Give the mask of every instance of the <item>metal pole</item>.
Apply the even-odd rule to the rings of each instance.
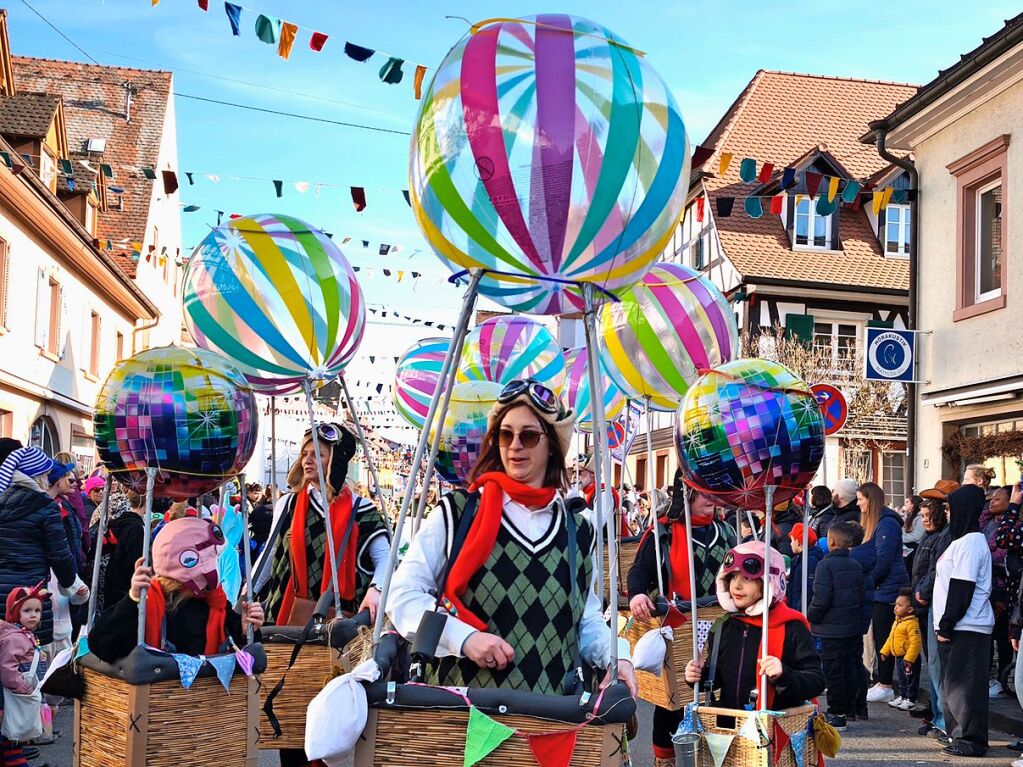
[[[585,328],[590,389],[591,421],[593,428],[595,458],[594,467],[596,490],[594,497],[594,508],[598,521],[603,513],[602,477],[604,465],[604,455],[607,450],[607,432],[604,419],[604,394],[602,378],[600,373],[594,299],[594,286],[588,283],[585,287]],[[611,613],[610,674],[612,684],[618,684],[617,604],[618,584],[618,571],[616,533],[613,526],[614,516],[613,510],[606,518],[608,574],[609,591],[614,600]],[[598,594],[603,594],[602,585]],[[601,538],[598,532],[597,541]]]
[[[761,644],[761,658],[766,658],[768,654],[768,628],[771,597],[770,563],[771,543],[771,530],[775,490],[775,485],[766,485],[764,489],[765,505],[765,527],[764,532],[765,554],[765,562],[763,578],[764,605]],[[766,673],[760,673],[760,688],[758,700],[758,710],[765,711],[767,704],[766,700],[767,678]]]
[[[601,490],[604,494],[604,502],[610,510],[609,515],[613,524],[616,551],[620,549],[621,509],[621,503],[616,507],[614,501],[613,488],[614,490],[612,462],[610,455],[610,448],[606,448],[604,456],[604,475],[607,480],[603,483],[607,490]],[[617,611],[618,594],[609,591],[608,603]],[[605,440],[607,438],[605,427]],[[620,567],[620,562],[615,563]]]
[[[660,547],[657,514],[654,505],[654,497],[652,492],[655,480],[653,461],[652,432],[653,426],[653,418],[650,408],[650,396],[644,398],[644,411],[646,418],[646,451],[648,492],[655,550],[655,556],[657,571],[658,590],[660,595],[667,597],[664,585],[662,556]]]
[[[801,606],[804,617],[806,616],[808,607],[808,571],[809,521],[809,509],[810,487],[808,486],[805,491],[803,518],[802,545],[803,550],[802,563],[801,583],[802,587],[802,601]]]
[[[271,503],[275,504],[277,499],[275,494],[278,492],[277,477],[277,447],[276,424],[276,397],[270,396],[271,410],[270,426],[271,430],[271,467],[270,478],[273,489],[271,496]]]
[[[153,497],[157,468],[151,467],[146,469],[146,485],[144,523],[144,535],[142,561],[144,566],[150,566],[152,519]],[[145,628],[148,587],[141,590],[138,606],[137,644],[141,647],[145,642]]]
[[[245,582],[245,600],[247,606],[252,604],[253,600],[251,571],[252,565],[251,557],[249,519],[249,501],[245,490],[245,475],[243,472],[239,477],[239,482],[243,489],[240,500],[243,528],[243,545],[244,551],[243,555]],[[254,644],[254,628],[251,624],[247,624],[246,640],[249,645]]]
[[[367,467],[371,477],[373,486],[373,495],[380,508],[388,535],[393,535],[390,522],[381,493],[377,471],[364,431],[362,427],[345,379],[342,374],[339,379],[348,409],[352,417],[360,444],[366,457]]]
[[[315,455],[321,503],[326,525],[326,535],[328,551],[331,566],[330,579],[334,600],[335,612],[336,616],[341,616],[341,608],[337,574],[338,562],[330,514],[329,492],[324,475],[317,426],[315,419],[311,386],[308,379],[302,384],[305,391],[313,445]],[[304,488],[296,492],[308,492]]]
[[[396,566],[403,528],[415,490],[415,482],[429,436],[429,430],[437,410],[441,397],[440,386],[433,396],[423,429],[412,460],[408,481],[402,501],[389,554],[388,564],[381,587],[381,595],[374,628],[373,641],[374,647],[378,644],[382,634],[385,617],[385,611],[393,573]],[[456,354],[460,354],[470,316],[476,300],[479,282],[483,274],[482,270],[474,270],[465,296],[452,343],[445,358],[440,377],[441,382],[447,377],[449,369],[453,367]]]
[[[103,498],[101,504],[100,519],[95,542],[94,567],[91,580],[90,597],[86,627],[86,636],[93,625],[97,609],[100,568],[102,552],[102,544],[107,528],[109,517],[109,502],[112,486],[114,480],[112,475],[108,474],[104,488]]]
[[[690,620],[692,631],[692,652],[694,662],[699,660],[698,624],[697,605],[696,572],[696,563],[692,530],[691,507],[689,488],[683,484],[681,489],[683,494],[688,552],[688,574],[690,590]],[[699,700],[700,684],[693,686],[694,704],[698,704]]]

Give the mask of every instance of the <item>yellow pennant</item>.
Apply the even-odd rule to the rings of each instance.
[[[829,182],[828,197],[828,201],[829,203],[833,202],[838,192],[839,183],[840,179],[837,177],[831,177]]]
[[[732,153],[722,152],[719,159],[719,176],[724,176],[731,162],[733,156]]]

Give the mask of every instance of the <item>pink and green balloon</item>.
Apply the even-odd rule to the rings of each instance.
[[[413,427],[420,429],[424,427],[430,404],[438,385],[441,371],[451,340],[447,338],[426,338],[417,342],[404,353],[397,365],[393,390],[394,403],[398,413]]]
[[[590,389],[589,367],[586,346],[571,349],[565,352],[567,376],[563,397],[566,407],[574,411],[577,417],[576,428],[581,431],[592,432],[591,396]],[[611,421],[618,416],[625,404],[625,398],[620,389],[609,379],[601,366],[600,374],[603,385],[603,404],[605,421]]]
[[[464,344],[457,371],[457,381],[487,381],[504,385],[514,380],[532,378],[560,394],[565,382],[565,360],[558,342],[550,331],[541,322],[527,317],[506,315],[491,318],[481,323],[469,333]]]

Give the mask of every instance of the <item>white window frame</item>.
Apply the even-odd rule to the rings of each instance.
[[[889,204],[886,209],[885,220],[883,230],[880,234],[880,238],[886,257],[909,259],[910,233],[910,206],[906,204]],[[889,224],[892,209],[898,210],[900,215],[898,228],[897,251],[892,251],[888,249],[889,240],[887,234],[887,228]]]
[[[40,148],[40,166],[39,177],[42,182],[52,189],[56,178],[56,162],[44,145]]]
[[[974,221],[974,304],[996,298],[1002,295],[1004,286],[1000,285],[995,289],[980,293],[981,275],[981,237],[982,233],[981,210],[981,201],[984,194],[1002,186],[1004,180],[1000,177],[976,189],[974,195],[975,216]]]
[[[906,496],[906,470],[908,461],[904,450],[890,450],[881,452],[880,461],[881,479],[880,483],[892,507],[899,507]],[[886,461],[896,457],[901,458],[902,466],[902,479],[901,477],[902,490],[902,494],[896,494],[890,491],[889,486],[894,486],[894,480],[890,480],[888,474],[889,468]]]
[[[798,203],[794,203],[793,219],[791,237],[792,235],[793,250],[818,251],[833,251],[832,228],[832,215],[820,217],[816,212],[816,205],[812,204],[815,199],[803,194],[801,199]],[[797,244],[797,236],[799,212],[799,206],[806,202],[808,214],[807,244]],[[812,243],[814,237],[811,233],[815,231],[815,223],[818,218],[823,218],[825,222],[825,243],[822,247]]]

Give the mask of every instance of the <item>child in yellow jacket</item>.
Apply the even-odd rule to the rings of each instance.
[[[879,654],[883,660],[893,656],[899,661],[895,664],[897,686],[895,699],[889,702],[890,706],[906,711],[914,709],[919,688],[920,659],[922,646],[921,635],[918,619],[914,614],[911,590],[905,589],[900,592],[894,607],[895,620],[890,633]]]

